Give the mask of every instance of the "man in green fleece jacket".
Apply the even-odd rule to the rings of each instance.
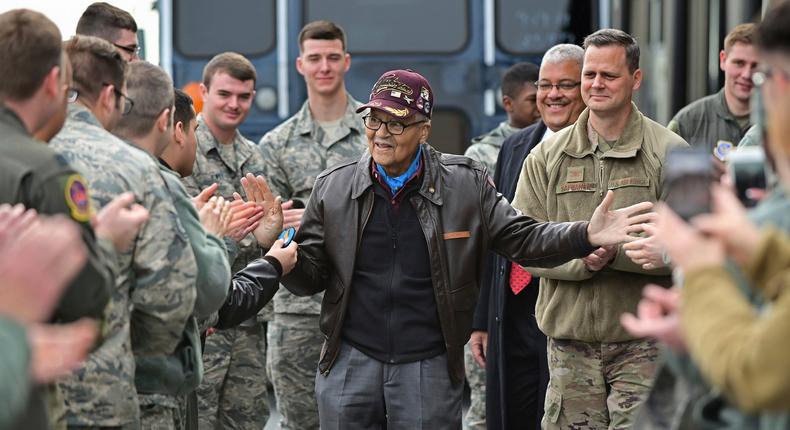
[[[667,269],[647,270],[631,261],[620,248],[600,248],[589,256],[551,269],[527,268],[542,279],[535,313],[539,326],[549,339],[548,354],[550,381],[545,403],[544,428],[631,428],[634,412],[649,389],[657,355],[654,341],[633,338],[619,325],[620,313],[635,309],[645,283],[671,284]],[[633,37],[619,30],[602,29],[586,38],[581,88],[582,96],[588,107],[573,126],[564,129],[537,146],[526,159],[519,181],[513,205],[537,221],[575,221],[588,219],[608,190],[613,190],[617,208],[643,201],[658,201],[662,194],[663,157],[671,146],[687,146],[681,137],[642,115],[632,101],[632,94],[641,84],[642,74],[639,68],[639,48]]]

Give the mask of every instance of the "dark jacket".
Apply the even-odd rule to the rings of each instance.
[[[496,190],[483,165],[466,157],[442,154],[426,144],[423,148],[424,177],[419,191],[408,198],[415,209],[427,243],[435,298],[448,358],[449,375],[454,382],[462,381],[464,377],[463,349],[471,332],[473,312],[479,291],[478,284],[486,252],[490,249],[514,259],[521,264],[535,266],[553,266],[590,253],[593,249],[586,237],[587,222],[539,224],[516,211]],[[284,286],[297,295],[310,295],[325,290],[320,318],[320,327],[326,339],[319,361],[319,372],[328,374],[339,351],[342,327],[349,295],[344,293],[351,285],[361,234],[367,223],[374,201],[373,182],[370,172],[371,155],[367,152],[360,160],[339,165],[319,175],[295,240],[300,243],[297,265],[293,271],[282,279]]]
[[[264,257],[251,262],[244,268],[233,275],[231,285],[224,304],[218,311],[218,320],[214,326],[218,329],[225,329],[232,328],[253,317],[270,301],[278,289],[282,268],[277,260],[271,257]]]
[[[474,330],[488,331],[488,342],[486,354],[486,425],[489,430],[505,429],[507,421],[507,372],[505,360],[505,331],[514,327],[503,326],[506,316],[506,302],[508,297],[511,263],[507,258],[491,253],[481,283],[480,299],[477,305],[473,324]],[[519,176],[525,159],[529,153],[541,140],[547,128],[541,120],[505,139],[497,159],[494,181],[500,193],[510,201],[514,197]],[[538,354],[539,379],[546,382],[538,385],[538,412],[542,412],[543,401],[548,383],[548,369],[545,346],[545,335],[539,331],[534,315],[539,279],[534,276],[530,283],[520,294],[532,294],[520,313],[524,318],[529,320],[527,324],[532,330],[532,339],[524,339],[524,343],[542,343],[544,347]],[[539,428],[540,420],[538,415],[535,428]]]

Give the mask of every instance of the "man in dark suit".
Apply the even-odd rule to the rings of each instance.
[[[490,254],[482,280],[479,300],[477,304],[470,344],[477,363],[486,369],[486,420],[488,429],[539,429],[548,379],[548,372],[545,335],[539,330],[534,315],[539,283],[537,277],[533,277],[519,266],[500,256]],[[509,201],[513,198],[524,161],[534,147],[555,132],[574,123],[585,106],[580,94],[580,82],[584,51],[577,45],[561,44],[550,48],[543,57],[537,84],[537,102],[541,120],[506,139],[498,156],[494,179],[498,189]]]

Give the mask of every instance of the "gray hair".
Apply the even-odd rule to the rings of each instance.
[[[172,79],[160,67],[144,61],[129,62],[127,80],[127,93],[134,103],[132,110],[127,114],[122,116],[117,126],[112,132],[128,138],[141,137],[147,135],[153,127],[159,114],[164,110],[174,106],[174,91]]]
[[[577,45],[573,44],[558,44],[546,51],[542,59],[541,65],[548,64],[557,64],[569,61],[575,61],[581,70],[583,66],[584,56],[584,49]]]

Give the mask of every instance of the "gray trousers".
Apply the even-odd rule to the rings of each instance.
[[[419,429],[442,430],[461,430],[461,410],[463,383],[452,385],[448,371],[446,353],[426,360],[402,364],[387,364],[374,359],[343,342],[337,359],[328,375],[316,374],[316,396],[319,410],[320,428],[324,430],[383,430],[415,430]]]

